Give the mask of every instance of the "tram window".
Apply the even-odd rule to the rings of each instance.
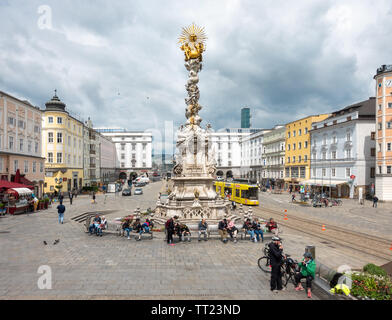
[[[240,195],[240,191],[238,188],[236,191],[236,197],[238,197],[239,199]]]
[[[224,189],[225,191],[225,195],[226,193],[226,192],[231,195],[232,193],[232,189],[230,188],[225,187]]]
[[[250,188],[247,190],[243,190],[242,193],[242,198],[244,198],[252,200],[258,200],[258,189],[256,188]]]

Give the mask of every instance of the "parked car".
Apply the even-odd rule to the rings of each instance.
[[[139,195],[143,194],[143,189],[141,188],[136,188],[134,192],[134,195]]]
[[[131,189],[124,189],[122,192],[122,196],[131,196]]]
[[[135,185],[135,187],[143,187],[147,185],[146,183],[142,182],[136,182]]]

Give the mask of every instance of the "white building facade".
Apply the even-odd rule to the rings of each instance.
[[[358,198],[359,194],[363,197],[374,192],[376,143],[375,142],[375,97],[347,107],[339,111],[334,112],[331,116],[320,122],[314,123],[310,131],[311,139],[311,173],[310,180],[304,182],[305,185],[309,185],[334,197],[343,197]]]
[[[284,125],[277,125],[270,131],[264,134],[263,142],[262,161],[263,166],[261,184],[266,186],[271,185],[276,186],[282,188],[284,183],[285,159],[285,131],[286,129]]]
[[[125,129],[113,128],[96,128],[95,130],[103,135],[103,136],[108,137],[115,143],[116,151],[119,164],[119,172],[120,170],[119,179],[132,180],[136,175],[140,175],[144,173],[151,173],[152,167],[152,133],[141,131],[129,131]]]
[[[263,164],[262,159],[263,143],[265,134],[272,130],[258,129],[251,129],[256,130],[243,137],[241,143],[241,177],[245,178],[249,178],[260,182],[262,177]]]

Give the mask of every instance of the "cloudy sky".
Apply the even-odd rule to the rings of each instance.
[[[251,107],[252,127],[269,128],[279,123],[285,123],[307,115],[332,111],[374,95],[375,87],[373,77],[379,65],[392,63],[392,1],[299,0],[293,1],[268,0],[258,1],[233,0],[217,1],[158,1],[48,0],[44,1],[26,0],[0,0],[0,89],[43,108],[45,102],[53,96],[53,90],[57,87],[58,95],[71,111],[85,119],[90,116],[97,127],[111,126],[122,127],[132,130],[161,129],[166,121],[173,120],[175,127],[184,122],[187,72],[184,67],[183,54],[177,43],[181,28],[194,22],[205,27],[208,38],[200,84],[203,125],[210,121],[214,129],[240,126],[240,109],[245,106]]]

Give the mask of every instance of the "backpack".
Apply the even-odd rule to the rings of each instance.
[[[340,273],[335,273],[331,281],[330,282],[330,287],[333,288],[338,284],[338,283],[339,278],[344,274]]]
[[[168,229],[170,223],[170,219],[166,221],[168,222],[165,223],[165,228]]]

